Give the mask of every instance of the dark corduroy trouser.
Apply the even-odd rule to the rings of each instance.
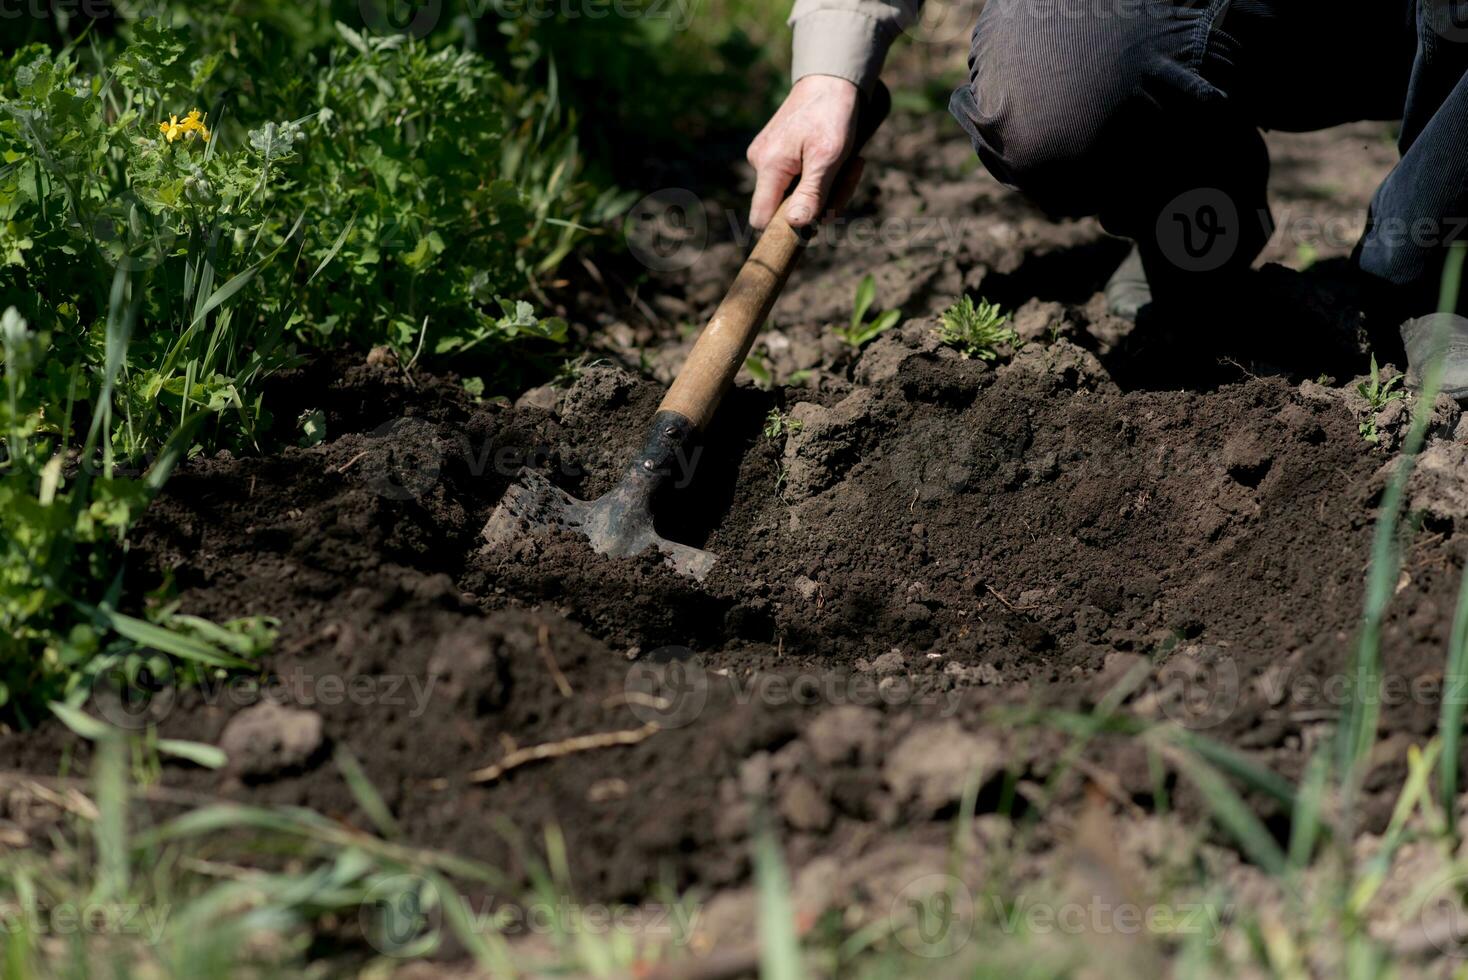
[[[1270,160],[1259,128],[1304,131],[1360,120],[1401,120],[1400,161],[1376,193],[1355,261],[1369,277],[1405,303],[1431,308],[1449,241],[1468,237],[1468,0],[989,0],[977,22],[969,58],[971,84],[956,90],[950,106],[990,172],[1057,216],[1099,215],[1107,230],[1137,240],[1156,296],[1184,299],[1197,287],[1221,280],[1216,272],[1246,268],[1257,256],[1274,228],[1265,197]]]

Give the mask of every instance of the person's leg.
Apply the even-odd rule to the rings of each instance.
[[[1137,240],[1157,299],[1192,301],[1228,273],[1247,268],[1263,246],[1270,231],[1265,193],[1269,158],[1256,127],[1209,77],[1223,70],[1214,27],[1228,0],[990,0],[978,20],[970,55],[971,84],[956,91],[951,106],[989,171],[1055,216],[1099,215],[1107,231]]]
[[[970,57],[971,83],[955,92],[951,106],[989,171],[1057,215],[1099,214],[1106,229],[1136,240],[1156,296],[1197,306],[1204,295],[1230,290],[1231,274],[1249,267],[1272,231],[1266,196],[1268,156],[1256,126],[1307,131],[1361,118],[1394,119],[1405,96],[1416,41],[1408,0],[992,0],[976,26]]]
[[[1375,194],[1366,231],[1355,254],[1360,269],[1383,290],[1384,298],[1404,316],[1419,316],[1434,311],[1448,247],[1455,241],[1468,241],[1468,0],[1418,0],[1418,46],[1406,95],[1400,142],[1403,157]],[[1468,309],[1468,302],[1460,302],[1460,309]]]

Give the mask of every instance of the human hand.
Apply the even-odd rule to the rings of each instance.
[[[860,93],[856,85],[845,79],[826,75],[809,75],[795,83],[785,101],[748,148],[747,159],[756,171],[756,185],[751,204],[750,223],[756,229],[764,229],[772,219],[792,181],[799,178],[785,215],[790,224],[798,228],[812,223],[828,205],[837,206],[844,202],[832,199],[833,186],[844,160],[853,148]],[[843,188],[835,188],[838,197],[848,196],[854,183],[854,173]]]

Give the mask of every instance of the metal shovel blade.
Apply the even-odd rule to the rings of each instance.
[[[524,536],[555,529],[583,534],[597,552],[615,557],[635,555],[650,547],[656,547],[675,571],[702,582],[719,557],[713,553],[670,541],[655,534],[646,491],[632,474],[611,491],[594,501],[583,501],[566,493],[536,471],[524,469],[512,483],[482,531],[482,537],[491,548],[503,547]]]

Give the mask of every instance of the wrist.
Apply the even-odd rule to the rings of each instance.
[[[791,91],[816,95],[834,95],[840,97],[850,97],[854,100],[859,95],[860,90],[856,83],[849,79],[835,75],[810,73],[794,81]]]

